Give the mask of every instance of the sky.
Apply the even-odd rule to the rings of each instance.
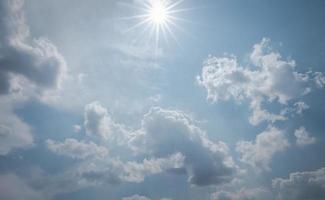
[[[325,123],[325,69],[325,2],[321,0],[308,1],[300,0],[200,0],[69,0],[1,0],[0,5],[0,200],[228,200],[325,200]]]

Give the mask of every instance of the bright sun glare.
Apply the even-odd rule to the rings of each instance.
[[[149,17],[153,23],[158,24],[164,23],[168,17],[168,16],[167,12],[166,7],[163,2],[159,1],[155,1],[149,11]]]
[[[177,0],[179,1],[171,0],[142,0],[144,1],[139,1],[137,6],[130,6],[136,9],[139,13],[139,15],[131,16],[126,19],[136,19],[140,21],[126,31],[127,32],[132,30],[138,28],[144,32],[142,33],[148,34],[143,38],[154,38],[156,46],[157,47],[162,35],[168,43],[167,35],[171,35],[174,40],[178,43],[177,39],[173,31],[176,28],[180,29],[176,21],[184,21],[184,20],[175,16],[178,13],[184,11],[188,9],[176,9],[184,0]]]

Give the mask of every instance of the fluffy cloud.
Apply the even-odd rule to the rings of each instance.
[[[314,171],[301,172],[291,173],[288,179],[278,178],[273,180],[272,186],[276,190],[277,194],[277,198],[275,199],[282,200],[318,200],[325,199],[325,167]]]
[[[274,127],[269,127],[267,130],[257,135],[255,141],[242,141],[238,142],[236,146],[236,150],[241,153],[241,161],[246,163],[259,170],[270,170],[269,166],[273,156],[277,153],[284,151],[289,145],[289,144],[282,131]]]
[[[0,24],[0,41],[1,45],[0,50],[0,73],[1,81],[0,94],[7,94],[22,88],[31,83],[40,89],[57,87],[66,70],[66,64],[64,59],[55,46],[48,40],[44,38],[36,39],[31,39],[29,33],[29,28],[26,24],[23,10],[22,9],[24,2],[23,0],[5,0],[0,2],[0,15],[1,19]],[[30,83],[24,83],[24,81],[29,81]]]
[[[271,192],[264,188],[254,188],[250,189],[246,188],[241,188],[240,190],[236,191],[220,191],[216,192],[211,195],[211,200],[258,200],[262,199],[266,200],[270,200],[272,199],[271,195],[272,196]]]
[[[84,124],[86,132],[89,135],[96,135],[106,140],[111,139],[118,137],[123,137],[124,128],[120,125],[118,124],[113,121],[108,113],[107,109],[100,104],[100,103],[95,101],[85,106],[84,118],[85,118]],[[120,133],[121,135],[118,134]]]
[[[220,184],[229,181],[235,173],[237,168],[228,152],[228,148],[226,144],[222,142],[214,142],[208,139],[204,131],[195,125],[194,120],[182,112],[174,110],[167,110],[156,107],[154,107],[145,115],[142,121],[142,128],[136,131],[129,141],[132,148],[140,152],[156,156],[164,156],[178,152],[180,152],[185,158],[184,168],[189,177],[188,179],[191,184],[201,186],[215,184]]]
[[[316,142],[316,138],[315,137],[311,137],[309,132],[303,127],[298,128],[300,129],[295,130],[294,134],[296,138],[296,144],[299,146],[306,146],[312,144]]]
[[[0,175],[0,199],[11,200],[39,200],[44,199],[41,194],[37,192],[26,184],[24,181],[17,176],[13,174],[4,174]]]
[[[228,152],[228,148],[226,144],[222,142],[215,142],[208,139],[205,132],[195,125],[194,120],[181,111],[173,110],[166,110],[158,107],[154,107],[146,114],[145,114],[139,129],[135,130],[126,129],[124,126],[114,122],[109,115],[106,108],[102,106],[99,102],[94,102],[85,106],[85,121],[84,123],[87,134],[96,134],[107,140],[114,138],[118,138],[118,143],[122,146],[130,148],[135,154],[146,156],[152,156],[156,158],[162,158],[179,153],[184,156],[184,166],[182,171],[188,175],[188,179],[191,184],[201,186],[215,184],[220,184],[231,180],[233,176],[236,172],[237,168]]]
[[[63,142],[56,142],[52,140],[47,140],[46,142],[49,149],[53,152],[59,155],[62,155],[70,157],[76,159],[83,159],[91,157],[104,157],[108,154],[108,150],[104,147],[98,145],[92,142],[88,142],[80,141],[74,139],[68,138],[70,139],[67,139]]]
[[[289,101],[306,94],[311,90],[310,86],[311,76],[312,72],[300,73],[295,70],[295,60],[284,60],[279,53],[272,50],[270,46],[270,40],[265,38],[259,44],[255,44],[252,52],[250,55],[250,60],[253,66],[246,67],[240,66],[234,56],[222,57],[209,57],[204,63],[201,75],[197,77],[197,82],[207,90],[207,98],[213,102],[230,100],[232,98],[240,102],[244,100],[249,100],[252,113],[250,121],[254,126],[263,121],[273,122],[281,120],[286,120],[286,118],[282,113],[278,114],[271,113],[263,108],[262,105],[265,102],[276,102],[280,105],[288,106]],[[318,85],[322,86],[322,76],[314,72],[314,77],[317,81]]]

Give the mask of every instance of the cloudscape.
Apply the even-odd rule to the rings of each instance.
[[[325,1],[287,0],[279,1],[253,0],[88,0],[0,0],[0,200],[244,200],[325,200],[325,39]]]

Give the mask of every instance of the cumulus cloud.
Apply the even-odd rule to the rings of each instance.
[[[88,159],[78,165],[78,167],[67,171],[67,177],[74,177],[86,185],[101,184],[117,184],[125,182],[142,182],[148,176],[162,172],[187,174],[189,183],[199,186],[222,184],[231,181],[238,169],[229,153],[228,145],[220,141],[212,141],[207,137],[205,132],[195,125],[195,121],[191,117],[180,111],[176,110],[168,110],[157,107],[151,108],[149,112],[143,116],[140,128],[135,130],[127,129],[110,118],[106,108],[102,106],[98,101],[87,105],[85,109],[85,125],[86,134],[96,134],[109,141],[117,135],[122,142],[117,145],[125,150],[132,151],[137,156],[146,158],[140,162],[122,160],[119,158],[109,157],[89,161],[88,157],[105,152],[101,148],[92,143],[79,142],[73,139],[68,139],[62,143],[48,140],[47,144],[52,151],[62,155],[78,158]],[[120,136],[121,128],[124,132]]]
[[[86,134],[91,135],[96,135],[106,140],[115,138],[120,136],[123,137],[124,128],[119,124],[114,122],[111,118],[106,108],[102,106],[99,102],[95,101],[85,106],[84,118],[85,118],[84,124],[86,132]],[[120,133],[122,135],[117,135]]]
[[[325,168],[322,168],[315,171],[311,171],[299,172],[291,173],[288,179],[278,178],[273,180],[272,185],[276,191],[277,195],[276,199],[279,200],[318,200],[325,199]]]
[[[201,186],[215,184],[220,184],[229,181],[235,173],[237,168],[228,152],[228,148],[226,144],[222,142],[214,142],[208,139],[204,131],[195,125],[194,120],[181,111],[173,110],[166,110],[158,107],[154,107],[143,117],[141,129],[137,130],[129,140],[130,146],[137,151],[156,156],[164,156],[178,152],[185,156],[184,164],[184,168],[189,178],[188,179],[191,184]]]
[[[263,199],[266,200],[270,200],[272,199],[272,195],[270,191],[264,188],[241,188],[240,190],[236,191],[220,191],[216,192],[211,195],[211,200],[259,200]]]
[[[296,144],[299,146],[305,146],[310,145],[316,142],[316,138],[309,135],[311,134],[304,128],[306,127],[300,127],[299,129],[295,130],[294,134],[296,138]]]
[[[252,111],[252,115],[249,120],[254,126],[264,121],[272,122],[286,120],[286,118],[282,113],[278,114],[271,113],[262,107],[262,103],[275,102],[283,106],[288,106],[288,102],[302,96],[307,94],[311,89],[310,83],[312,79],[310,72],[302,73],[296,71],[295,67],[296,65],[294,60],[284,60],[281,55],[270,47],[270,39],[265,38],[259,43],[254,45],[253,50],[250,55],[251,66],[244,67],[239,64],[235,56],[217,57],[210,56],[204,63],[201,75],[197,77],[197,82],[207,90],[207,99],[213,102],[224,101],[234,99],[239,102],[246,100],[250,101],[250,107]],[[314,79],[318,80],[318,85],[321,86],[322,80],[321,75],[314,73]]]
[[[55,45],[54,45],[48,40],[44,38],[34,39],[30,38],[29,29],[28,25],[26,24],[23,10],[24,0],[5,0],[0,2],[0,18],[1,16],[0,25],[0,44],[1,42],[0,51],[1,56],[0,59],[0,73],[1,81],[0,94],[7,94],[16,89],[17,84],[22,81],[28,81],[38,87],[39,90],[58,87],[59,84],[66,70],[66,64],[64,58],[58,51]],[[26,86],[24,84],[20,84],[21,88]],[[15,84],[12,82],[15,80],[19,82]]]
[[[187,174],[189,182],[194,185],[200,186],[224,183],[231,180],[233,176],[237,171],[237,167],[228,152],[229,150],[227,145],[220,141],[212,141],[207,137],[205,132],[195,125],[195,121],[183,112],[176,110],[168,110],[157,107],[154,107],[143,117],[140,128],[135,130],[128,129],[112,120],[106,109],[97,101],[87,105],[85,109],[85,121],[84,125],[87,134],[96,134],[107,140],[118,137],[119,145],[129,148],[136,154],[144,156],[152,156],[155,158],[162,158],[179,153],[184,156],[184,164],[183,169],[179,171]]]
[[[255,141],[242,141],[238,142],[236,146],[236,150],[241,154],[241,161],[246,163],[259,170],[270,170],[269,166],[273,156],[277,153],[284,151],[289,145],[289,144],[282,131],[274,127],[269,127],[268,129],[261,133],[257,135]]]
[[[39,200],[44,199],[41,194],[36,191],[32,188],[20,178],[14,174],[3,174],[1,175],[0,176],[0,199],[7,200]]]
[[[51,140],[50,139],[46,141],[47,147],[53,152],[59,155],[62,155],[70,157],[76,159],[85,159],[90,157],[101,158],[99,157],[104,157],[108,154],[108,150],[104,147],[103,146],[99,146],[96,144],[92,142],[79,141],[75,139],[70,138],[68,139],[67,139],[63,142],[58,142]]]

